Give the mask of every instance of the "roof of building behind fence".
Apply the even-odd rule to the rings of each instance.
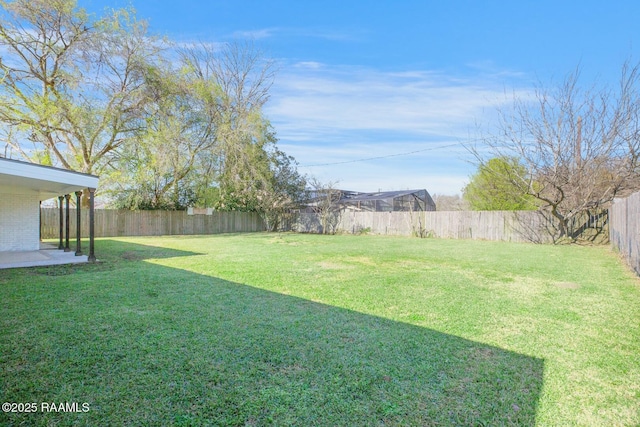
[[[348,191],[343,192],[343,200],[356,201],[363,201],[374,200],[387,199],[401,197],[414,194],[422,191],[427,192],[423,189],[417,189],[415,190],[411,190],[391,191],[368,193],[346,192]]]

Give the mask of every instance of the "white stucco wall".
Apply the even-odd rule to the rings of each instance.
[[[0,224],[0,251],[31,251],[39,249],[39,195],[36,193],[16,194],[0,193]]]

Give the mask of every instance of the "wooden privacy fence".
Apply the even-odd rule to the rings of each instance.
[[[205,234],[215,234],[237,232],[253,232],[265,230],[265,226],[258,213],[246,212],[214,212],[210,215],[188,215],[186,211],[137,211],[102,209],[95,211],[95,237],[174,235]],[[59,238],[59,208],[41,208],[41,238]],[[82,236],[88,236],[88,211],[82,208],[81,213]],[[75,209],[70,209],[70,238],[75,238],[76,224],[76,214]]]
[[[357,234],[364,231],[376,234],[487,240],[522,242],[551,243],[555,232],[554,223],[544,212],[534,211],[441,211],[419,212],[355,212],[346,211],[334,213],[323,220],[318,213],[301,213],[289,215],[280,230],[313,233],[322,233],[323,224],[329,232],[341,232]],[[101,209],[95,211],[95,237],[213,234],[236,232],[256,232],[265,230],[265,225],[258,214],[246,212],[213,212],[209,215],[205,214],[188,215],[186,211],[137,211]],[[55,208],[41,208],[41,226],[42,238],[59,238],[59,210]],[[601,222],[598,215],[595,220],[582,221],[591,231],[594,227],[601,229],[606,226],[606,218]],[[81,213],[82,236],[88,236],[88,211],[83,209]],[[70,238],[75,238],[76,209],[70,209]]]
[[[623,199],[615,199],[610,209],[610,238],[611,244],[623,254],[632,268],[640,275],[640,192]]]
[[[328,232],[343,232],[356,234],[364,231],[376,234],[391,235],[415,235],[423,237],[435,237],[459,239],[477,239],[499,241],[553,243],[553,236],[557,234],[554,220],[546,213],[538,211],[439,211],[417,212],[362,212],[344,211],[336,212],[324,219],[317,213],[300,213],[284,226],[286,230],[302,232],[321,233],[324,225]],[[599,215],[593,218],[583,218],[584,230],[606,231],[606,215]]]

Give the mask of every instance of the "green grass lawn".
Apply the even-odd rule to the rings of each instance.
[[[101,239],[96,242],[99,264],[0,271],[0,402],[36,403],[38,413],[0,413],[0,425],[233,425],[362,426],[497,425],[604,426],[640,424],[640,282],[607,247],[559,246],[367,236],[331,236],[259,233],[236,235]],[[42,403],[87,402],[89,411],[80,413],[42,412]]]

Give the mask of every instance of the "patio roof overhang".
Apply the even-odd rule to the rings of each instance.
[[[32,215],[33,209],[39,209],[37,200],[41,201],[57,197],[59,202],[60,227],[59,232],[60,236],[58,249],[64,249],[64,253],[71,251],[69,243],[70,231],[70,200],[74,192],[76,197],[76,256],[82,256],[81,243],[81,197],[88,197],[89,207],[89,254],[87,258],[89,262],[95,262],[94,243],[95,230],[94,223],[94,196],[99,180],[97,176],[5,158],[0,158],[0,192],[9,202],[0,206],[4,216],[1,220],[0,228],[12,231],[3,235],[7,237],[1,244],[10,251],[30,251],[38,244],[40,223],[39,216]],[[11,203],[12,198],[18,200],[15,205]],[[34,227],[34,218],[39,218]],[[38,226],[37,234],[32,231]],[[63,200],[65,211],[63,215]],[[33,245],[33,239],[37,239]]]
[[[99,178],[94,175],[86,174],[53,167],[40,165],[11,159],[0,158],[0,189],[11,193],[18,192],[23,192],[38,193],[41,200],[45,200],[65,194],[71,194],[77,191],[81,191],[87,188],[97,188]]]

